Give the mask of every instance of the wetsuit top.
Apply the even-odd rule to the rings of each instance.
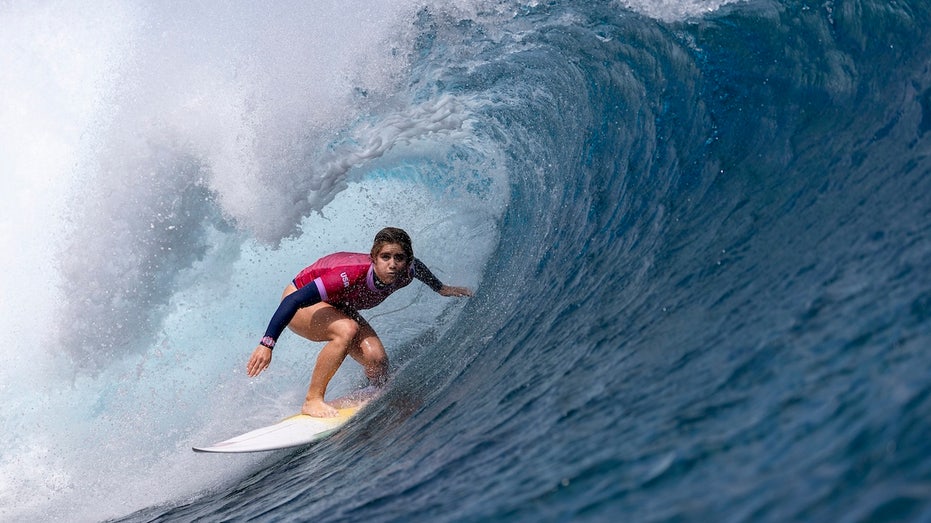
[[[421,261],[414,258],[405,273],[399,274],[393,283],[389,284],[382,283],[374,274],[374,266],[369,254],[341,252],[323,257],[298,273],[293,282],[297,290],[284,298],[270,321],[263,340],[270,337],[273,341],[277,339],[299,309],[324,301],[348,312],[372,308],[379,304],[392,293],[408,285],[415,277],[437,292],[444,286]]]

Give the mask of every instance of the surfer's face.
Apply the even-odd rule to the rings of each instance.
[[[400,274],[407,270],[410,260],[400,244],[393,243],[389,243],[381,246],[373,257],[374,269],[375,274],[381,282],[390,284],[394,282]]]

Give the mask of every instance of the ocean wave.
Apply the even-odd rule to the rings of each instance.
[[[65,291],[49,298],[61,337],[38,356],[49,378],[28,384],[1,369],[5,391],[18,384],[1,416],[11,447],[0,458],[11,496],[25,500],[13,516],[96,519],[130,513],[126,520],[222,518],[465,520],[652,520],[919,519],[929,511],[921,495],[927,462],[927,380],[929,224],[927,138],[931,75],[926,67],[928,7],[918,2],[744,2],[490,2],[374,7],[358,18],[336,7],[310,12],[227,13],[215,22],[211,9],[122,10],[136,36],[127,87],[107,94],[106,118],[89,109],[72,119],[91,129],[74,180],[54,200],[66,234],[41,236],[59,264],[49,271]],[[219,463],[187,451],[191,444],[261,424],[296,409],[313,360],[295,338],[276,350],[276,375],[249,382],[240,370],[287,280],[316,255],[366,242],[387,221],[413,232],[417,252],[443,280],[475,286],[476,298],[453,304],[412,288],[371,313],[395,364],[391,389],[340,434],[316,447]],[[360,384],[361,374],[346,368],[332,386],[342,392]],[[37,409],[64,412],[64,424],[30,413]],[[4,231],[21,240],[37,226]],[[308,16],[330,21],[303,32]],[[101,447],[103,458],[86,457],[86,447]],[[18,356],[16,371],[38,372]],[[91,78],[118,71],[102,63]],[[106,471],[114,455],[127,462]]]

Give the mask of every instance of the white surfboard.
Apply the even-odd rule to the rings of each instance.
[[[335,432],[360,410],[360,406],[339,409],[339,416],[331,418],[321,418],[300,414],[289,417],[273,425],[257,429],[238,436],[203,447],[193,447],[194,452],[225,453],[244,453],[276,450],[299,446],[323,439]]]

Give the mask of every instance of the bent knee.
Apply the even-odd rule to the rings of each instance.
[[[360,328],[359,324],[354,320],[346,318],[336,321],[331,324],[329,328],[331,339],[341,341],[347,344],[351,342],[356,337],[359,332]]]

